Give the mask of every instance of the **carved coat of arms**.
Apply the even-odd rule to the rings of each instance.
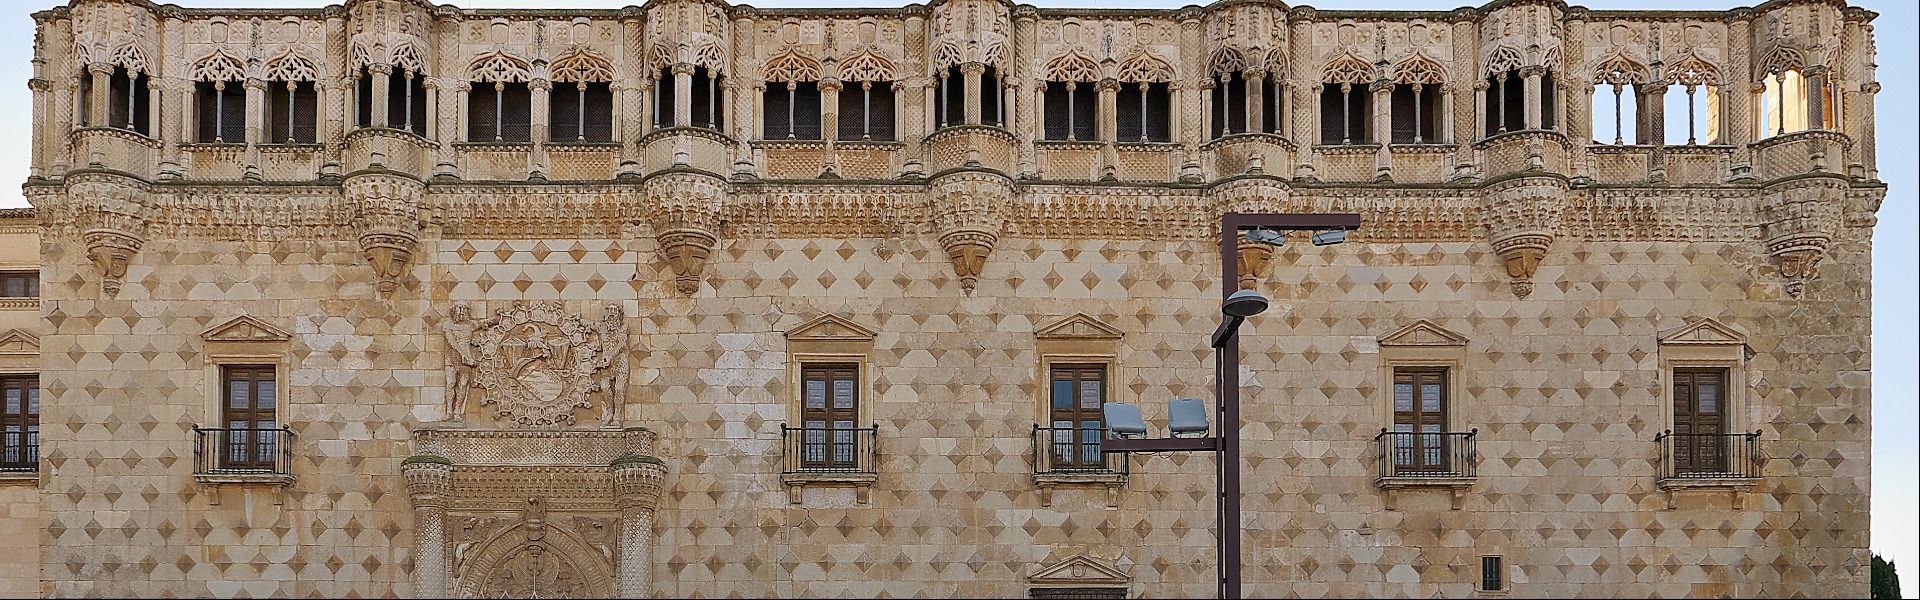
[[[602,425],[615,425],[624,399],[627,380],[627,329],[618,303],[608,303],[600,322],[587,322],[580,315],[567,312],[559,302],[517,302],[483,320],[472,320],[466,303],[456,303],[442,329],[447,347],[448,392],[446,401],[449,418],[460,419],[473,388],[481,390],[480,405],[492,408],[495,418],[525,427],[552,427],[575,424],[575,410],[592,407],[595,394],[603,400]]]

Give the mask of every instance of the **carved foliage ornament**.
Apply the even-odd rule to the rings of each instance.
[[[503,52],[494,52],[476,58],[470,65],[469,80],[478,82],[497,83],[521,82],[530,80],[530,68],[527,61]]]
[[[1088,83],[1100,80],[1098,64],[1075,47],[1063,54],[1048,61],[1045,66],[1046,80],[1051,81]]]
[[[1422,53],[1417,52],[1400,61],[1394,68],[1393,81],[1399,84],[1426,85],[1442,85],[1448,80],[1445,67],[1435,60]]]
[[[893,62],[872,49],[870,49],[847,59],[841,63],[839,78],[844,81],[867,82],[880,82],[893,81],[895,77],[895,67]]]
[[[549,67],[550,79],[556,82],[611,82],[614,77],[614,68],[610,62],[586,49],[577,49],[551,62]]]
[[[1168,62],[1146,50],[1141,50],[1119,65],[1116,79],[1122,82],[1169,82],[1173,80],[1174,70]]]
[[[766,80],[770,82],[794,82],[815,81],[820,78],[821,68],[820,62],[794,49],[790,48],[768,60],[765,67]]]
[[[1378,76],[1372,64],[1349,52],[1344,52],[1328,62],[1323,71],[1322,83],[1359,85],[1372,83],[1377,80]]]
[[[189,72],[189,78],[195,81],[222,82],[241,81],[245,79],[244,61],[229,54],[223,49],[217,49],[210,54],[194,62]]]
[[[621,308],[615,303],[607,304],[600,322],[591,323],[552,301],[531,303],[517,302],[484,320],[472,320],[466,303],[455,303],[442,327],[447,356],[448,384],[447,409],[450,418],[460,418],[473,387],[481,390],[480,405],[491,407],[495,418],[522,427],[548,428],[575,424],[575,410],[592,406],[591,398],[597,392],[602,399],[602,425],[614,426],[625,397],[627,367],[627,329]]]
[[[311,61],[289,52],[268,62],[266,69],[266,79],[273,81],[312,81],[316,79],[318,70]]]

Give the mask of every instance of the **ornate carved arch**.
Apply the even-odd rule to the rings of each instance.
[[[1395,65],[1393,73],[1393,82],[1401,84],[1439,85],[1446,83],[1448,77],[1446,68],[1437,61],[1420,52],[1416,51]]]
[[[1709,86],[1718,85],[1718,76],[1717,67],[1693,54],[1689,53],[1683,58],[1670,64],[1666,71],[1666,76],[1669,82],[1676,85],[1704,85]]]
[[[189,78],[195,81],[240,81],[245,79],[245,62],[226,52],[225,48],[217,48],[210,54],[194,62],[189,71]]]
[[[1237,49],[1230,47],[1223,47],[1216,50],[1209,59],[1209,76],[1218,77],[1237,72],[1243,71],[1247,66],[1243,56]]]
[[[527,61],[500,50],[478,57],[470,63],[469,76],[470,81],[494,83],[527,81],[531,79],[530,66]]]
[[[1594,67],[1592,83],[1596,85],[1606,84],[1619,85],[1642,84],[1651,80],[1647,67],[1617,51]]]
[[[1288,65],[1288,55],[1284,48],[1280,47],[1276,47],[1268,51],[1264,62],[1269,73],[1285,73]]]
[[[982,62],[997,69],[1002,68],[1003,50],[1003,44],[997,40],[987,42],[982,48],[981,55]]]
[[[373,63],[372,54],[370,50],[364,45],[359,43],[355,43],[350,46],[349,67],[352,71],[357,71]]]
[[[663,44],[655,44],[648,50],[647,68],[654,73],[666,68],[676,62],[674,51],[669,47]]]
[[[1078,48],[1074,48],[1048,61],[1045,66],[1045,78],[1049,81],[1094,82],[1099,80],[1099,69],[1097,63],[1083,53]]]
[[[1123,82],[1171,82],[1174,77],[1174,70],[1170,63],[1147,50],[1142,49],[1119,65],[1116,75],[1116,79]]]
[[[137,46],[131,43],[127,43],[116,48],[109,58],[109,63],[125,67],[130,73],[139,72],[151,75],[153,71],[148,67],[150,63],[147,58],[146,53]]]
[[[555,60],[549,65],[550,79],[556,82],[612,82],[614,77],[614,66],[607,60],[584,48],[577,48]]]
[[[272,81],[314,81],[317,77],[317,69],[312,62],[289,51],[269,61],[266,66],[265,79]]]
[[[1328,62],[1323,69],[1322,83],[1347,84],[1368,84],[1379,79],[1373,64],[1349,52],[1343,52]]]
[[[426,62],[421,56],[416,46],[410,43],[401,43],[396,45],[390,55],[389,64],[394,68],[417,74],[423,73]]]
[[[770,82],[790,82],[813,81],[819,80],[822,68],[820,62],[793,48],[789,48],[768,60],[765,67],[766,80]]]
[[[543,517],[534,517],[503,530],[486,542],[481,551],[466,562],[466,567],[461,574],[458,596],[463,598],[532,597],[537,590],[548,597],[606,598],[614,596],[614,574],[609,558],[582,540],[572,531],[544,522]]]
[[[1509,46],[1501,46],[1490,52],[1484,64],[1484,73],[1490,76],[1518,69],[1525,64],[1519,51]]]
[[[703,42],[695,46],[692,62],[697,66],[705,68],[711,73],[726,73],[726,64],[725,51],[717,44]]]
[[[839,78],[845,81],[868,82],[879,82],[896,80],[894,62],[870,48],[865,51],[850,57],[841,63]]]
[[[1759,73],[1761,77],[1783,73],[1787,71],[1801,71],[1805,66],[1804,53],[1797,49],[1786,46],[1777,46],[1759,63],[1760,68]]]
[[[962,51],[958,46],[949,41],[941,41],[933,50],[934,61],[933,66],[935,72],[943,71],[948,68],[965,62]]]

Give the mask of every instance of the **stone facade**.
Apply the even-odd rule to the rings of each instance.
[[[1780,0],[1722,13],[1589,10],[1549,0],[1515,0],[1444,12],[1335,11],[1237,0],[1175,10],[1060,10],[976,0],[882,9],[777,10],[678,0],[616,10],[471,10],[410,0],[356,0],[320,9],[209,10],[127,0],[81,0],[36,15],[31,213],[0,215],[0,262],[41,265],[41,301],[0,308],[5,369],[40,374],[41,460],[0,484],[0,594],[156,596],[1021,596],[1048,588],[1120,590],[1129,598],[1212,594],[1214,461],[1208,455],[1136,455],[1124,470],[1062,475],[1041,468],[1052,364],[1105,368],[1105,401],[1135,403],[1163,423],[1166,399],[1211,396],[1209,333],[1219,319],[1218,219],[1226,212],[1360,213],[1363,225],[1341,246],[1242,244],[1238,280],[1275,303],[1242,331],[1246,594],[1258,597],[1482,595],[1482,556],[1503,556],[1502,587],[1519,596],[1863,596],[1867,585],[1870,243],[1884,188],[1875,170],[1873,13],[1829,0]],[[1472,432],[1471,472],[1424,478],[1391,475],[1378,433],[1395,423],[1396,368],[1446,368],[1446,431]],[[1725,374],[1724,429],[1757,432],[1756,453],[1729,476],[1678,478],[1657,434],[1674,428],[1676,370],[1706,367]],[[221,426],[223,366],[268,366],[287,436],[271,469],[214,469],[200,428]],[[829,474],[794,468],[808,363],[852,365],[859,426],[874,428],[851,467]],[[1646,107],[1638,144],[1597,144],[1592,98],[1627,86]],[[593,83],[607,86],[608,141],[561,140],[555,119]],[[1659,100],[1669,87],[1709,95],[1700,140],[1669,144]],[[834,135],[879,83],[892,93],[892,140]],[[282,89],[311,90],[312,143],[275,141]],[[766,135],[801,90],[818,90],[820,140]],[[1076,102],[1093,93],[1092,136],[1048,140],[1049,103]],[[1407,120],[1400,93],[1438,94],[1412,141],[1379,140]],[[526,143],[504,141],[505,108],[480,116],[509,92],[526,95]],[[246,107],[244,134],[224,135],[227,97]],[[1141,142],[1120,137],[1139,116]]]

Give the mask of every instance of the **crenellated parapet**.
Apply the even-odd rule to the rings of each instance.
[[[1013,192],[1012,180],[1002,174],[981,170],[960,170],[937,175],[929,184],[927,196],[930,229],[946,252],[963,289],[969,294],[975,289],[987,259],[1004,233]]]
[[[1555,176],[1529,176],[1513,178],[1490,184],[1485,192],[1481,218],[1486,230],[1486,238],[1504,265],[1514,295],[1519,298],[1527,298],[1534,289],[1534,277],[1541,261],[1554,242],[1568,194],[1569,184],[1566,178]]]

